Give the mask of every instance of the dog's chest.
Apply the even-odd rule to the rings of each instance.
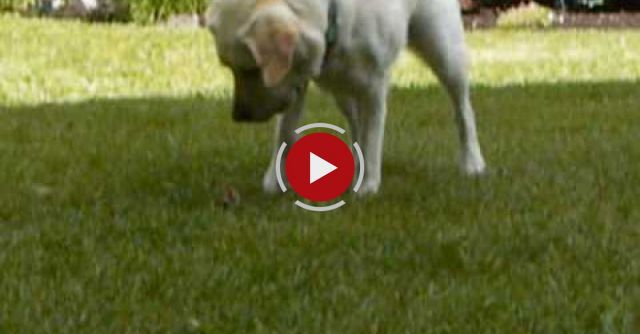
[[[323,89],[336,93],[348,93],[356,91],[363,92],[374,83],[383,79],[388,75],[390,68],[398,53],[398,49],[394,50],[378,50],[376,45],[372,45],[367,43],[361,43],[354,45],[337,47],[327,59],[320,74],[313,80]]]
[[[328,90],[343,90],[348,88],[359,89],[365,87],[370,80],[374,73],[373,69],[375,68],[370,60],[363,57],[359,59],[354,59],[353,55],[346,55],[341,52],[336,52],[324,65],[321,74],[314,81],[321,87]]]

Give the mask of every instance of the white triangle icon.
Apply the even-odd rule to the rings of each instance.
[[[310,184],[312,184],[319,180],[338,169],[339,168],[314,154],[310,152]]]

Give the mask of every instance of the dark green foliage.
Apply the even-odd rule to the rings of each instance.
[[[526,2],[527,1],[519,0],[479,0],[480,5],[486,7],[501,7],[499,8],[511,7],[519,5]]]
[[[0,0],[0,11],[8,11],[26,8],[31,1],[25,0]]]
[[[564,9],[574,11],[605,11],[628,10],[640,10],[640,3],[635,0],[534,0],[539,4],[559,9]],[[531,2],[530,0],[477,0],[474,2],[483,7],[498,8],[506,8],[520,5]]]
[[[134,20],[138,22],[153,22],[165,19],[172,14],[185,13],[203,13],[205,10],[209,2],[208,0],[125,0],[121,0],[129,4],[131,10],[131,14]]]
[[[631,10],[640,10],[640,3],[636,0],[565,0],[568,9],[572,10],[587,11],[608,11]]]

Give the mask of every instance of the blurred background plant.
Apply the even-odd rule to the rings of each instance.
[[[86,18],[95,21],[131,21],[142,24],[170,21],[173,16],[180,15],[200,15],[205,12],[210,0],[0,0],[0,11],[11,11],[31,14]],[[548,24],[544,18],[542,6],[555,10],[564,11],[593,12],[603,12],[640,10],[640,0],[534,0],[470,0],[459,0],[465,12],[475,12],[483,10],[489,10],[506,17],[501,20],[504,26],[519,25],[532,26],[544,26]],[[529,7],[533,2],[540,6],[536,7]]]
[[[498,18],[497,23],[497,27],[510,29],[515,28],[545,28],[550,27],[553,23],[553,11],[546,7],[544,7],[532,2],[533,3],[510,8],[504,11]]]
[[[33,1],[25,0],[0,0],[0,11],[17,11],[26,10]]]
[[[0,0],[0,11],[14,11],[31,14],[62,16],[76,16],[85,17],[97,21],[132,21],[144,24],[166,21],[171,15],[204,13],[210,0]]]
[[[121,0],[128,3],[130,7],[132,19],[137,22],[148,23],[167,20],[172,15],[188,13],[202,13],[206,10],[209,0],[127,0]]]
[[[459,0],[463,3],[463,7],[473,9],[486,8],[503,9],[517,7],[534,2],[540,5],[558,10],[582,11],[595,12],[629,10],[640,10],[640,1],[636,0],[534,0]]]

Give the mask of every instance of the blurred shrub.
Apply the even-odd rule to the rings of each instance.
[[[640,11],[640,0],[459,0],[463,4],[463,8],[470,8],[477,9],[481,7],[496,8],[504,9],[519,6],[533,2],[543,5],[550,8],[561,9],[565,9],[571,11],[587,11],[592,12],[629,10],[630,11]]]
[[[594,8],[603,6],[607,3],[606,2],[605,0],[575,0],[576,4],[579,6],[590,8]]]
[[[209,0],[98,0],[100,10],[95,13],[99,19],[122,21],[124,17],[139,23],[151,23],[167,19],[170,15],[185,13],[203,13],[208,5]],[[34,0],[0,0],[0,10],[7,11],[22,11],[31,8],[40,8],[42,1]],[[65,0],[64,3],[70,4],[77,0]]]
[[[523,4],[530,2],[526,0],[475,0],[479,7],[505,8],[517,6],[519,6]]]
[[[501,13],[498,18],[497,23],[497,27],[502,28],[507,28],[511,29],[516,28],[544,28],[552,26],[553,14],[552,10],[533,3],[511,8]]]
[[[9,11],[24,10],[28,8],[28,6],[34,1],[24,0],[0,0],[0,11]]]
[[[121,2],[125,2],[129,7],[132,19],[137,22],[143,23],[147,23],[159,21],[167,19],[171,15],[182,13],[203,13],[208,5],[209,0],[121,0]]]

